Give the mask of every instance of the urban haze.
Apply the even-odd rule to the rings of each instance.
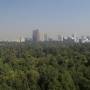
[[[0,0],[0,40],[16,40],[20,37],[22,37],[24,38],[28,36],[29,37],[31,37],[33,29],[39,29],[41,33],[41,36],[43,33],[47,33],[50,35],[54,38],[56,38],[57,34],[64,35],[70,35],[74,33],[78,35],[89,35],[90,31],[90,24],[89,26],[90,20],[90,1],[88,0],[87,1],[83,0],[74,0],[76,1],[68,0],[33,0],[34,1],[30,0]]]

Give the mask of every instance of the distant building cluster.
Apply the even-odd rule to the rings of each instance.
[[[65,43],[79,43],[80,42],[81,43],[90,42],[90,36],[77,36],[73,34],[70,36],[57,35],[57,39],[55,40],[47,35],[47,33],[44,33],[43,38],[44,36],[44,40],[42,41],[46,42],[57,41]],[[40,42],[41,40],[40,36],[41,38],[39,29],[35,29],[37,30],[33,30],[32,37],[33,38],[28,38],[28,37],[24,39],[19,38],[21,39],[17,41],[20,42]]]
[[[66,43],[84,43],[88,42],[89,44],[90,40],[90,36],[75,36],[74,34],[70,36],[60,36],[59,34],[58,38],[58,42],[59,41]]]

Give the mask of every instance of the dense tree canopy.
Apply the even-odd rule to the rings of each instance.
[[[90,44],[88,43],[81,44],[81,43],[66,44],[57,42],[41,42],[39,43],[1,43],[0,46],[0,90],[90,90]]]

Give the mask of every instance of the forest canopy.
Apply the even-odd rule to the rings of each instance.
[[[40,43],[1,43],[0,46],[0,90],[90,90],[90,43],[86,43],[82,44],[81,43],[67,44],[55,42],[50,42],[46,43],[42,42]]]

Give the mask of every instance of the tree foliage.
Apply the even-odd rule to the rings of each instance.
[[[3,43],[3,46],[1,42],[0,51],[0,90],[90,90],[90,45],[89,43],[81,44],[82,43],[74,44],[67,44],[56,42],[43,42],[39,43]]]

